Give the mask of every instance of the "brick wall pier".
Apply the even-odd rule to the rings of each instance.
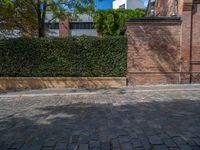
[[[129,85],[146,84],[159,84],[176,83],[180,83],[181,71],[181,41],[180,43],[181,37],[181,25],[182,21],[180,18],[162,17],[155,17],[153,18],[129,19],[126,24],[127,29],[126,34],[129,40],[128,43],[128,79]]]

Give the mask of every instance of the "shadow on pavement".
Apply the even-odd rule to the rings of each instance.
[[[187,145],[191,147],[196,146],[198,149],[200,142],[200,101],[196,101],[187,99],[174,99],[171,101],[164,101],[138,102],[131,101],[123,104],[119,102],[109,103],[104,104],[96,102],[81,103],[77,101],[65,105],[61,104],[56,106],[49,104],[48,106],[31,108],[28,111],[16,114],[0,121],[0,148],[7,146],[16,148],[17,146],[21,150],[22,148],[32,146],[38,145],[40,147],[45,146],[54,148],[61,143],[66,146],[78,146],[74,149],[78,148],[81,149],[81,143],[87,147],[102,147],[103,144],[108,149],[118,147],[124,149],[128,149],[127,146],[138,148],[152,148],[156,145],[167,147],[178,147],[181,145]],[[172,143],[167,143],[166,141],[170,141]]]

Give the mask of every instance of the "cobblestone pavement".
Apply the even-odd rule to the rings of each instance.
[[[124,89],[119,92],[108,93],[104,92],[96,94],[67,95],[35,96],[11,96],[4,97],[0,95],[0,150],[89,150],[163,150],[200,150],[200,90],[183,90],[144,91],[136,92]]]

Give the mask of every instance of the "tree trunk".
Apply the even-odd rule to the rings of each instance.
[[[43,27],[41,22],[40,22],[38,30],[38,37],[44,37],[45,35],[44,31],[44,27]]]
[[[41,10],[40,6],[41,8],[41,2],[38,0],[38,36],[39,38],[44,37],[45,37],[45,25],[46,11],[46,0],[44,1],[43,5],[43,9]]]
[[[39,23],[38,33],[38,37],[45,37],[45,23],[42,18],[41,21]]]

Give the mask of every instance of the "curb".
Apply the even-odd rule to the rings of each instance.
[[[158,86],[154,89],[148,89],[150,87],[146,86],[147,89],[143,89],[142,90],[142,85],[140,88],[134,87],[122,88],[110,90],[109,89],[105,90],[102,91],[97,89],[97,91],[91,92],[93,91],[79,92],[73,92],[69,93],[65,92],[58,93],[60,92],[44,93],[37,93],[35,94],[29,93],[11,92],[0,94],[0,98],[5,98],[22,97],[40,97],[57,96],[66,96],[91,95],[109,95],[116,94],[120,95],[124,94],[135,93],[154,92],[167,92],[188,91],[200,91],[200,86],[194,87],[185,87],[179,88],[175,86],[170,88],[166,88],[167,86],[164,88],[157,89],[158,87]],[[154,86],[150,86],[151,88]],[[34,92],[34,91],[35,90],[31,91]],[[45,91],[48,92],[48,91],[49,90]]]

